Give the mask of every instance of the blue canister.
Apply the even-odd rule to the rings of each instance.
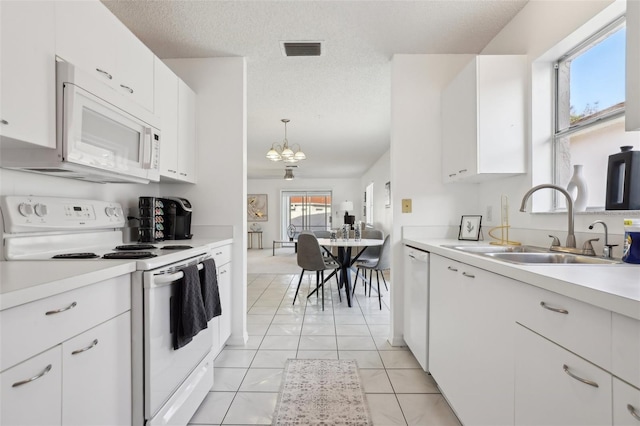
[[[640,219],[624,219],[624,231],[625,229],[624,243],[622,260],[627,263],[640,264]]]

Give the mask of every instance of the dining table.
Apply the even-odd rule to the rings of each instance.
[[[339,292],[343,285],[346,289],[346,295],[348,307],[351,307],[351,297],[350,270],[357,274],[357,270],[353,266],[363,252],[366,247],[375,246],[383,246],[384,240],[380,239],[357,239],[352,238],[346,239],[339,238],[334,240],[327,238],[318,238],[319,245],[340,265],[339,286]],[[332,254],[332,247],[338,247],[338,253],[337,257]],[[352,248],[362,249],[352,258]],[[325,279],[325,282],[329,280],[335,272],[335,271]]]

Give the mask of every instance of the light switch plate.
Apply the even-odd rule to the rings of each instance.
[[[402,199],[402,213],[411,213],[412,211],[412,199]]]

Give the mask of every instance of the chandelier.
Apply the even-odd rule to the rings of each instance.
[[[271,160],[275,162],[279,161],[283,161],[286,163],[295,163],[301,160],[306,159],[306,155],[302,152],[299,145],[297,144],[292,145],[293,148],[297,147],[297,150],[295,152],[289,146],[287,138],[287,123],[291,121],[288,119],[281,119],[285,126],[285,135],[282,146],[274,143],[271,148],[266,155],[266,158]]]

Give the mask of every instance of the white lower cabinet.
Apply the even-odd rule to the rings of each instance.
[[[5,425],[61,425],[61,395],[62,379],[61,346],[58,345],[5,371],[0,374],[0,393],[1,397],[0,424]]]
[[[123,275],[1,311],[0,316],[2,339],[0,418],[2,425],[127,425],[132,423],[131,404],[131,275]]]
[[[110,320],[67,341],[62,344],[63,393],[62,404],[63,424],[80,426],[93,424],[122,425],[131,423],[131,346],[130,331],[131,323],[130,312],[126,312]]]
[[[515,425],[606,425],[612,423],[612,378],[610,374],[589,362],[522,326],[517,325],[515,345]]]
[[[513,423],[513,332],[514,305],[512,299],[513,280],[458,262],[431,253],[430,265],[429,370],[463,424],[476,425],[504,425]]]
[[[636,426],[640,425],[640,390],[614,377],[613,380],[613,426],[619,426],[623,425],[628,426]]]
[[[222,311],[221,315],[212,319],[209,326],[213,331],[213,349],[212,351],[214,355],[218,354],[224,347],[231,334],[232,302],[231,272],[232,268],[231,257],[231,244],[214,248],[212,254],[216,264],[218,287]]]

